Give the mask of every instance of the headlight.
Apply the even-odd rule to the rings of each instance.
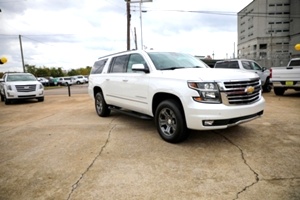
[[[43,89],[45,87],[41,84],[39,84],[39,89]]]
[[[7,90],[12,90],[12,86],[11,85],[7,85]]]
[[[221,103],[220,94],[219,89],[217,83],[211,82],[188,82],[188,86],[192,89],[196,90],[198,92],[199,96],[192,97],[195,101],[199,102],[208,103]]]

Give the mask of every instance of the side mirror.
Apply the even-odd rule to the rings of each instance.
[[[266,71],[268,69],[266,67],[262,67],[262,72]]]
[[[144,64],[133,64],[132,67],[132,71],[142,71],[146,73],[149,73],[149,69],[144,66]]]
[[[4,79],[0,79],[0,82],[4,82]]]

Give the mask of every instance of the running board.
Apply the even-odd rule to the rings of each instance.
[[[150,116],[146,115],[136,112],[127,110],[123,110],[123,109],[112,106],[107,107],[111,110],[127,115],[138,118],[146,120],[151,120],[154,119]]]

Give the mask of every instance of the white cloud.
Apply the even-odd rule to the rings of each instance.
[[[111,53],[126,50],[126,5],[124,0],[67,0],[63,1],[57,0],[19,0],[17,4],[6,1],[0,2],[0,20],[1,24],[0,35],[0,56],[6,56],[9,62],[0,66],[0,72],[9,71],[22,71],[22,66],[19,39],[18,35],[22,35],[22,41],[25,64],[50,67],[61,67],[67,69],[91,66],[98,57]],[[148,12],[142,13],[143,37],[143,44],[149,48],[179,51],[205,56],[214,54],[216,58],[232,57],[234,44],[237,40],[236,13],[245,7],[252,0],[229,0],[225,1],[221,0],[200,1],[188,0],[184,1],[174,0],[153,0],[153,3],[144,3],[142,8]],[[133,35],[133,30],[136,26],[139,48],[141,44],[139,4],[131,4],[131,48],[134,48]],[[203,13],[202,11],[218,11],[217,15]],[[188,12],[186,11],[200,11],[202,12]]]

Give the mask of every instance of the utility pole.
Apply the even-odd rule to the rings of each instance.
[[[19,35],[20,48],[21,52],[21,56],[23,69],[23,72],[26,72],[24,62],[23,50],[22,45],[21,35]]]
[[[126,1],[127,13],[127,50],[130,50],[130,22],[131,18],[130,9],[130,0],[128,0]]]
[[[134,39],[135,45],[135,49],[139,49],[137,47],[137,38],[136,31],[136,27],[134,27],[134,34],[135,38]]]

